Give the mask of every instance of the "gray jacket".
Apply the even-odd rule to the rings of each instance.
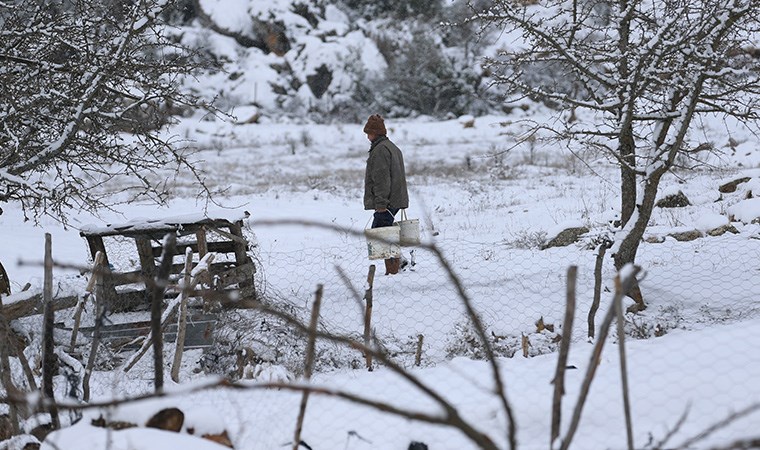
[[[379,136],[371,145],[366,167],[365,178],[364,210],[374,210],[379,208],[398,209],[408,208],[408,196],[403,157],[398,147],[385,136]]]

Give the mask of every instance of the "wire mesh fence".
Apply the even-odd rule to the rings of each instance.
[[[588,367],[589,315],[593,301],[598,248],[583,242],[568,247],[543,249],[504,242],[484,243],[440,239],[436,244],[444,259],[426,248],[405,248],[402,253],[407,263],[398,275],[385,275],[382,261],[369,261],[361,239],[346,238],[343,245],[258,252],[260,291],[267,302],[282,306],[306,324],[317,285],[323,285],[320,329],[362,342],[365,322],[369,267],[377,265],[372,287],[371,329],[381,350],[404,369],[418,367],[438,390],[467,410],[474,410],[469,401],[483,402],[470,417],[487,428],[500,448],[510,448],[506,420],[483,392],[492,392],[492,381],[487,375],[473,374],[466,361],[486,359],[485,350],[464,307],[463,295],[472,303],[484,326],[489,343],[504,368],[507,393],[514,393],[518,448],[548,448],[552,373],[546,371],[551,364],[534,362],[534,357],[558,351],[567,296],[567,267],[577,266],[575,319],[571,334],[578,356],[570,358],[569,369]],[[635,419],[634,435],[640,448],[658,448],[660,439],[677,430],[680,417],[687,413],[690,429],[707,429],[744,406],[760,403],[758,395],[747,396],[746,386],[755,377],[760,356],[734,351],[735,335],[724,328],[741,327],[743,321],[760,316],[757,294],[760,290],[760,240],[729,234],[682,243],[673,239],[641,245],[636,262],[644,269],[639,283],[649,308],[638,314],[625,314],[624,331],[634,353],[630,360],[632,414]],[[398,436],[417,436],[433,448],[457,449],[478,447],[453,430],[443,432],[428,425],[391,415],[365,415],[366,410],[349,408],[337,398],[320,398],[309,405],[303,440],[332,443],[333,448],[402,448]],[[219,341],[233,340],[235,346],[249,348],[248,369],[239,371],[244,379],[292,381],[302,374],[306,336],[256,313],[233,312],[224,319],[229,326],[219,330]],[[368,367],[361,350],[318,340],[315,381],[350,387],[372,397],[391,396],[395,402],[430,409],[430,401],[374,363],[375,379],[360,376]],[[621,396],[620,373],[613,370],[601,373],[588,398],[590,413],[577,432],[578,448],[625,448],[626,434]],[[260,418],[257,427],[238,430],[259,448],[280,448],[292,439],[298,396],[292,392],[271,391],[250,393],[244,407]],[[607,255],[601,274],[601,303],[596,322],[598,328],[615,292],[615,269]],[[642,344],[669,334],[696,333],[714,326],[709,339],[700,338],[691,345],[664,339],[653,352]],[[616,367],[619,360],[612,345],[620,340],[612,326],[610,344],[599,366]],[[567,401],[573,405],[584,374],[569,371]],[[725,364],[725,370],[705,372],[696,370],[701,364]],[[217,407],[237,401],[222,393]],[[738,429],[731,428],[715,439],[729,439]],[[739,432],[751,429],[737,417]],[[684,384],[692,394],[684,397]]]

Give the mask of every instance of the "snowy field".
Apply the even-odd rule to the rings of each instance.
[[[581,150],[582,162],[559,145],[540,143],[513,145],[525,130],[520,119],[541,119],[531,110],[520,115],[479,117],[468,129],[460,121],[388,120],[389,136],[404,152],[410,189],[409,217],[420,218],[424,242],[437,245],[472,300],[493,340],[516,423],[518,449],[549,449],[552,391],[558,344],[554,342],[565,313],[566,272],[570,265],[578,266],[577,305],[562,416],[562,437],[566,431],[590,357],[586,320],[593,296],[595,255],[592,237],[608,230],[618,208],[618,170],[604,158]],[[720,448],[738,439],[758,436],[760,380],[760,223],[760,206],[746,192],[760,193],[760,153],[755,136],[732,128],[733,146],[729,146],[724,129],[706,126],[698,132],[710,138],[721,153],[700,170],[679,172],[663,181],[662,195],[682,191],[692,204],[683,208],[657,208],[646,236],[659,243],[642,242],[637,261],[643,268],[642,290],[650,308],[625,320],[635,448],[653,448],[670,433],[666,448]],[[247,233],[255,234],[260,283],[268,297],[286,302],[307,316],[317,284],[325,285],[321,323],[327,330],[359,336],[362,331],[362,311],[338,272],[339,268],[360,293],[367,287],[366,246],[360,234],[372,215],[361,206],[363,172],[368,144],[359,124],[325,125],[269,123],[241,125],[193,118],[184,120],[172,133],[193,143],[210,187],[224,189],[211,206],[196,201],[197,188],[180,175],[168,208],[137,204],[123,205],[96,218],[73,211],[67,228],[43,217],[37,226],[8,204],[0,218],[0,256],[16,292],[29,281],[33,290],[41,289],[44,233],[51,233],[55,261],[81,265],[90,263],[85,242],[78,234],[81,226],[229,208],[251,212]],[[377,336],[397,362],[452,403],[466,420],[502,448],[508,448],[506,417],[492,392],[493,378],[478,346],[472,343],[462,304],[440,261],[425,249],[404,250],[416,265],[395,276],[382,276],[380,263],[374,286],[374,325]],[[116,417],[135,420],[166,405],[179,406],[199,428],[226,428],[237,450],[290,448],[301,394],[272,389],[254,389],[257,382],[297,379],[297,355],[253,368],[258,377],[245,381],[250,390],[216,389],[187,393],[193,385],[214,380],[199,369],[200,351],[188,351],[180,385],[169,389],[187,392],[109,412]],[[313,449],[406,449],[413,440],[437,449],[475,449],[472,441],[451,428],[403,419],[330,397],[314,395],[309,401],[302,437]],[[322,346],[313,382],[417,411],[440,413],[438,405],[386,367],[368,373],[358,352]],[[616,335],[612,329],[572,449],[625,449],[626,441]],[[128,430],[105,433],[83,420],[70,429],[51,435],[45,449],[222,448],[192,439],[166,444],[159,432]],[[131,372],[97,372],[92,381],[96,399],[141,395],[152,390],[151,370],[147,358]],[[571,246],[541,250],[540,244],[567,226],[590,227],[590,236]],[[730,221],[738,231],[681,243],[668,234],[696,229],[704,233]],[[608,257],[603,270],[602,304],[595,323],[600,324],[613,295],[615,273]],[[87,281],[76,272],[60,270],[54,276],[59,286],[81,286]],[[307,220],[338,227],[345,231],[271,223],[282,220]],[[746,407],[749,412],[691,443],[690,439]],[[742,177],[752,177],[734,193],[720,194],[717,186]],[[414,351],[420,335],[424,337],[420,366],[414,366]],[[34,327],[41,320],[35,316],[18,326]],[[71,311],[62,311],[56,320],[70,322]],[[536,330],[541,318],[555,330]],[[66,393],[66,380],[58,379],[60,396]],[[523,337],[529,339],[528,357],[523,356]]]

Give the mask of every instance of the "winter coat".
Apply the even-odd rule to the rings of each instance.
[[[372,142],[367,161],[365,176],[364,210],[387,209],[403,209],[408,207],[408,196],[403,157],[398,147],[385,136],[380,136]]]

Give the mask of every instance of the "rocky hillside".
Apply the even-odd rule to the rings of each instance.
[[[450,25],[461,22],[473,12],[464,1],[418,0],[406,2],[351,0],[340,2],[324,0],[187,0],[171,20],[180,26],[181,43],[201,50],[220,64],[223,70],[194,80],[191,87],[198,93],[215,96],[221,109],[236,109],[239,120],[256,120],[261,116],[309,117],[316,120],[356,120],[364,117],[368,110],[403,116],[426,114],[438,117],[485,112],[495,105],[484,93],[485,81],[477,60],[485,45],[476,36],[477,27]]]

